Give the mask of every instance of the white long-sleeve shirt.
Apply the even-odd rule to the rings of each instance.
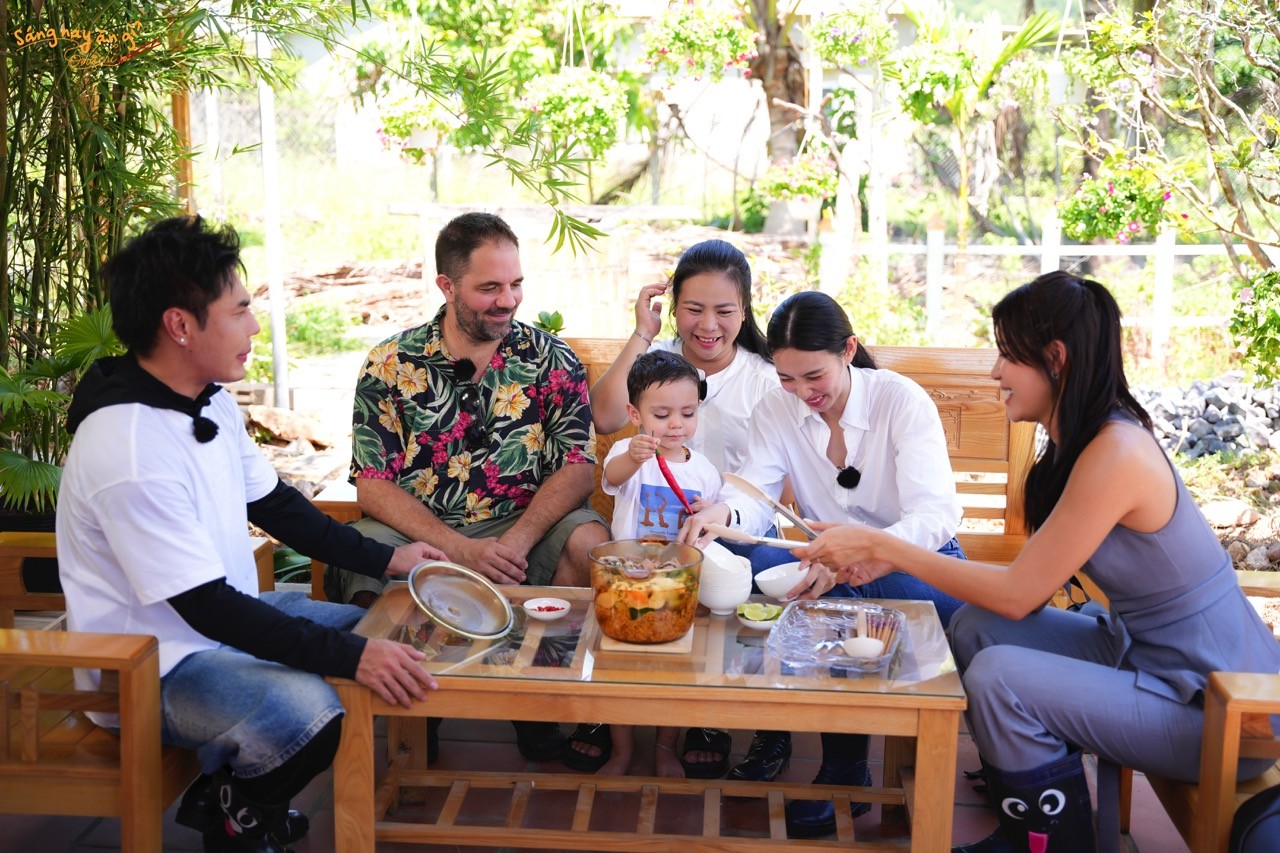
[[[789,474],[802,515],[823,522],[857,522],[881,529],[928,550],[937,550],[954,536],[962,515],[941,423],[935,404],[918,384],[891,371],[849,367],[851,388],[840,422],[847,451],[843,466],[836,466],[825,455],[831,433],[823,418],[782,387],[768,393],[752,416],[744,462],[736,473],[777,499]],[[743,529],[760,535],[774,523],[769,506],[749,498],[726,483],[724,497]],[[837,483],[837,474],[848,465],[861,471],[860,485],[850,491]]]

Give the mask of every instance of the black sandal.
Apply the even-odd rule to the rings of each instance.
[[[561,757],[565,743],[564,734],[557,723],[540,721],[523,721],[513,720],[512,724],[515,729],[518,749],[522,756],[528,760],[539,762],[551,761]]]
[[[612,751],[612,740],[610,728],[607,724],[600,723],[594,724],[580,723],[565,740],[562,755],[562,761],[566,767],[582,772],[596,772],[610,759]],[[594,756],[573,748],[577,742],[600,749],[600,754]]]
[[[723,730],[703,728],[689,728],[686,733],[680,761],[688,778],[703,779],[711,779],[720,777],[727,771],[732,744],[730,735]],[[719,760],[708,762],[694,762],[687,760],[691,752],[708,752],[720,755]]]

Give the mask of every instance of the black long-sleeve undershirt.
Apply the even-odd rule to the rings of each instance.
[[[307,619],[288,615],[266,603],[229,586],[223,577],[170,597],[167,601],[191,627],[206,637],[260,658],[319,675],[353,678],[367,640],[352,633],[322,626]]]
[[[258,657],[315,674],[353,678],[366,642],[363,638],[318,624],[304,618],[290,616],[218,579],[201,585],[167,599],[190,626],[208,638]],[[249,520],[272,536],[310,557],[373,577],[381,577],[390,561],[394,550],[325,515],[295,489],[279,481],[269,494],[247,505]]]
[[[280,541],[308,556],[326,563],[373,577],[381,577],[391,559],[394,549],[390,546],[365,537],[351,527],[340,523],[327,516],[295,489],[279,481],[267,496],[247,504],[249,521]]]

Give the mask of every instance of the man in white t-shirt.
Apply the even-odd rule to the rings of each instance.
[[[392,703],[410,705],[436,686],[409,645],[357,637],[348,631],[363,613],[350,606],[311,601],[300,593],[259,593],[247,521],[321,561],[376,575],[404,573],[421,560],[442,558],[440,551],[418,542],[391,549],[325,517],[299,493],[282,483],[249,438],[234,402],[214,383],[241,380],[257,326],[240,276],[239,241],[234,231],[209,229],[198,216],[156,222],[104,265],[116,333],[128,349],[125,356],[101,359],[85,374],[74,396],[66,426],[74,435],[62,480],[57,521],[59,563],[71,630],[155,635],[160,645],[162,741],[197,751],[205,776],[187,792],[177,820],[202,830],[205,851],[280,851],[307,832],[306,818],[288,809],[289,800],[333,761],[344,709],[323,676],[352,677]],[[99,671],[79,671],[78,685],[96,687]]]

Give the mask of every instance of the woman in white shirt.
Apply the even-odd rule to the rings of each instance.
[[[789,475],[802,515],[822,521],[856,522],[881,529],[915,545],[964,558],[954,537],[961,515],[941,422],[934,402],[916,383],[890,371],[877,369],[870,355],[860,346],[844,310],[827,294],[810,291],[792,295],[780,304],[769,321],[767,339],[781,387],[765,396],[753,413],[740,475],[776,499]],[[823,594],[876,598],[933,600],[944,627],[961,602],[903,573],[894,572],[861,587],[836,586],[831,570],[815,564],[790,597],[815,598]],[[728,524],[760,535],[772,522],[771,511],[726,485],[724,500],[687,520],[681,539],[693,543],[704,541],[706,523]],[[866,759],[867,736],[823,734],[824,760],[815,783],[870,785]],[[759,731],[746,760],[731,773],[729,778],[772,778],[781,772],[791,749],[788,733]],[[787,830],[793,838],[833,833],[836,822],[831,801],[788,801]],[[751,554],[753,570],[794,559],[787,550],[759,548]],[[853,804],[854,816],[869,810],[869,804]]]
[[[702,375],[708,386],[699,412],[700,426],[690,448],[705,455],[719,471],[735,471],[742,465],[751,413],[765,394],[779,385],[772,367],[765,338],[753,316],[751,300],[751,270],[744,254],[725,240],[707,240],[688,248],[679,260],[670,283],[648,285],[641,289],[635,305],[636,327],[616,361],[590,390],[595,429],[602,434],[614,432],[628,424],[626,377],[637,356],[647,351],[660,350],[683,355]],[[661,327],[661,302],[654,301],[670,290],[677,338],[655,342]]]

